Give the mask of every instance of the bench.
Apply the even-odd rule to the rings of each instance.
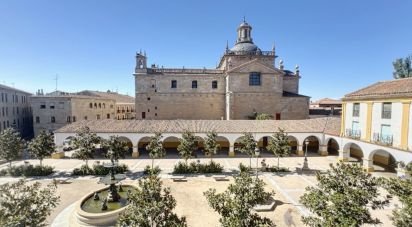
[[[211,176],[216,180],[214,181],[227,181],[230,180],[226,177],[228,176],[223,175],[215,175]]]
[[[70,183],[69,180],[69,178],[57,178],[55,179],[56,183],[61,184],[65,184]]]
[[[274,209],[276,202],[273,200],[269,200],[271,201],[266,204],[259,204],[254,206],[253,208],[256,212],[260,212],[271,211]]]
[[[186,182],[187,180],[188,179],[184,176],[172,176],[171,179],[175,182]]]

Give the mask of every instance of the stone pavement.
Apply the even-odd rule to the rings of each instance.
[[[203,217],[205,213],[211,215],[207,222],[213,227],[217,224],[218,217],[206,204],[201,194],[211,186],[223,191],[229,182],[219,183],[214,182],[211,177],[207,177],[203,175],[191,178],[188,182],[182,183],[172,182],[169,178],[174,165],[183,159],[170,157],[170,158],[155,160],[155,165],[161,166],[162,170],[161,176],[165,185],[171,187],[172,191],[178,202],[177,213],[187,216],[190,226],[200,226],[196,220]],[[282,226],[282,221],[283,213],[287,207],[292,207],[295,215],[295,222],[301,224],[299,221],[301,215],[306,215],[309,213],[299,202],[299,198],[304,193],[306,186],[313,186],[317,183],[314,174],[300,174],[294,170],[303,166],[303,157],[288,157],[279,159],[281,167],[287,167],[293,172],[284,174],[266,173],[260,173],[260,175],[267,185],[268,190],[274,190],[279,201],[285,205],[275,209],[274,213],[264,213],[275,220],[278,226]],[[63,184],[59,185],[58,192],[61,197],[61,202],[48,219],[51,224],[56,217],[61,217],[56,219],[53,226],[65,226],[64,221],[70,206],[86,194],[104,186],[97,184],[98,177],[86,176],[88,177],[69,177],[71,184]],[[57,172],[53,177],[58,177],[64,175],[68,176],[73,169],[81,166],[84,162],[80,160],[72,159],[47,159],[42,162],[46,165],[54,166]],[[133,181],[141,176],[141,172],[146,165],[151,165],[151,159],[145,158],[138,159],[122,159],[120,162],[128,165],[131,172],[127,174],[129,181]],[[220,157],[212,159],[223,165],[226,173],[230,173],[238,169],[239,163],[249,166],[249,158],[244,156],[231,158],[227,157],[222,158]],[[336,156],[323,157],[319,156],[308,157],[310,169],[325,170],[329,169],[329,164],[338,161]],[[392,226],[388,217],[397,202],[395,201],[390,207],[383,210],[377,210],[372,212],[375,217],[379,217],[384,223],[384,226]],[[277,165],[277,159],[272,157],[265,157],[266,163],[270,165]],[[5,177],[0,177],[0,184],[17,180],[17,178]],[[36,180],[45,183],[51,182],[51,177],[41,178],[29,178],[29,180]],[[209,158],[191,159],[190,161],[210,162]],[[89,160],[89,165],[91,165],[96,161],[107,162],[107,159]],[[393,176],[393,174],[385,173],[373,173],[377,175]],[[12,165],[19,165],[25,163],[22,161],[15,161]],[[256,167],[256,158],[252,158],[252,167]],[[32,164],[38,164],[39,160],[27,160]],[[7,168],[7,164],[2,164],[0,169]],[[206,206],[199,209],[199,205],[192,204],[202,204]],[[192,211],[194,206],[200,211]],[[258,163],[259,167],[262,158],[259,158]]]

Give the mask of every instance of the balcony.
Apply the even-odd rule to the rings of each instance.
[[[373,133],[372,143],[373,142],[379,144],[388,146],[392,146],[393,144],[393,135],[383,135],[379,133]]]
[[[355,139],[360,139],[361,135],[361,130],[346,129],[345,134],[346,137],[349,137]]]

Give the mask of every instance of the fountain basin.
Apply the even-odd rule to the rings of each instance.
[[[127,184],[122,184],[124,191],[119,193],[123,198],[117,203],[107,203],[108,210],[102,212],[99,207],[103,201],[109,190],[109,186],[90,193],[85,196],[77,202],[75,206],[74,219],[76,226],[111,226],[115,225],[118,218],[122,212],[126,209],[128,205],[125,196],[128,189],[131,189],[132,191],[137,190],[135,186]],[[98,201],[94,201],[93,198],[95,192],[99,192],[100,200]]]

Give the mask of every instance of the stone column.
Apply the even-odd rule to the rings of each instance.
[[[139,156],[139,154],[138,147],[136,146],[133,147],[132,158],[138,158]]]
[[[229,155],[228,153],[229,157],[234,157],[235,156],[234,147],[233,145],[230,145],[229,150]]]
[[[328,155],[327,146],[328,145],[319,145],[319,152],[318,150],[319,155],[323,156],[327,156]]]
[[[349,159],[349,152],[347,151],[341,150],[337,151],[339,152],[339,155],[338,160],[340,161],[347,162]]]
[[[300,156],[304,156],[303,146],[302,145],[298,145],[297,148],[297,155]]]
[[[371,160],[373,159],[369,160],[365,158],[363,158],[363,168],[365,171],[366,172],[372,172],[374,171],[373,164],[373,160]]]

